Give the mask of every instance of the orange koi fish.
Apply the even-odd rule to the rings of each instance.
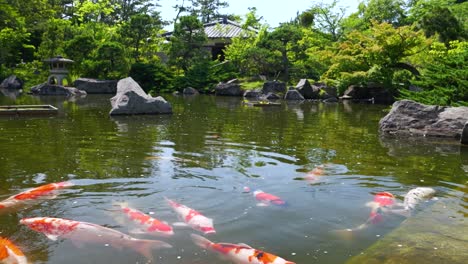
[[[172,208],[178,215],[179,218],[185,222],[182,225],[187,225],[196,230],[202,232],[206,234],[216,233],[216,232],[213,226],[213,220],[204,216],[199,212],[186,206],[173,201],[167,198],[164,198]],[[173,225],[181,225],[180,223],[176,223]]]
[[[172,236],[174,233],[172,227],[166,223],[152,217],[136,209],[130,207],[126,204],[120,204],[121,209],[124,214],[130,219],[137,223],[141,227],[143,232],[148,234],[164,236]]]
[[[256,200],[257,200],[260,202],[256,205],[259,206],[267,206],[271,204],[282,206],[286,206],[286,202],[279,197],[262,191],[261,190],[257,190],[253,192],[253,194]]]
[[[204,249],[207,249],[219,253],[222,257],[230,260],[237,264],[296,264],[282,258],[269,253],[263,251],[257,250],[245,244],[215,243],[203,237],[198,235],[192,234],[191,237],[195,244]]]
[[[48,199],[55,198],[55,192],[60,189],[69,187],[74,185],[70,182],[60,182],[58,183],[52,183],[44,185],[31,189],[25,191],[10,197],[0,202],[0,211],[11,209],[22,206],[27,205],[40,199]]]
[[[137,239],[116,230],[95,224],[91,223],[58,218],[40,217],[34,218],[25,218],[20,220],[20,223],[27,226],[32,230],[43,233],[50,239],[55,241],[60,237],[69,239],[73,242],[79,244],[83,243],[108,244],[116,248],[128,247],[143,255],[149,260],[153,259],[151,252],[152,249],[167,248],[171,248],[171,245],[162,241],[152,240]]]
[[[25,256],[21,250],[10,241],[8,239],[0,237],[0,263],[5,264],[28,264],[28,262]]]

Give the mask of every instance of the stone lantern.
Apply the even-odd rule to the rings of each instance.
[[[70,79],[68,76],[68,65],[69,65],[75,62],[74,61],[69,59],[63,58],[62,56],[58,55],[58,56],[44,60],[44,62],[48,63],[50,67],[50,74],[48,78],[47,84],[54,85],[58,85],[63,86],[63,80],[66,79],[69,86],[71,83]]]

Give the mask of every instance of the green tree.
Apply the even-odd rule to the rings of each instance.
[[[146,14],[139,14],[131,16],[130,21],[122,26],[122,36],[129,45],[133,50],[133,59],[138,60],[141,55],[141,46],[150,41],[152,36],[155,36],[158,30],[161,29],[161,23],[159,19]]]
[[[346,8],[337,6],[338,2],[339,1],[335,0],[329,4],[320,3],[313,6],[309,10],[302,14],[302,19],[305,19],[304,15],[306,15],[308,11],[313,18],[313,24],[316,29],[322,32],[330,35],[332,40],[336,41],[340,38],[342,33],[341,27],[342,21],[346,13]],[[309,20],[312,18],[308,18]]]
[[[432,45],[430,50],[425,55],[425,67],[422,71],[422,75],[420,79],[412,82],[417,86],[423,88],[423,92],[413,92],[406,90],[401,90],[401,98],[405,98],[415,100],[425,104],[448,105],[463,105],[468,106],[468,67],[465,66],[468,59],[468,41],[451,41],[448,47],[442,43],[437,42]]]
[[[346,36],[346,40],[339,44],[338,51],[332,59],[333,64],[324,75],[322,78],[330,80],[343,92],[351,84],[366,86],[369,82],[373,82],[381,85],[381,86],[395,90],[396,88],[393,82],[394,73],[403,69],[409,69],[415,72],[413,67],[406,63],[410,57],[425,50],[429,42],[425,37],[422,31],[414,31],[412,27],[406,26],[395,28],[390,24],[374,22],[369,31],[364,32],[354,31]]]
[[[185,72],[189,69],[193,62],[202,57],[207,56],[206,52],[202,49],[207,40],[206,34],[204,32],[202,23],[194,16],[184,16],[180,18],[180,22],[175,25],[175,29],[171,38],[171,45],[169,53],[169,57],[172,64],[180,68]]]
[[[458,3],[454,0],[418,0],[411,4],[409,20],[411,22],[416,24],[419,28],[423,29],[428,37],[437,34],[440,41],[448,45],[451,40],[462,40],[467,38],[468,22],[467,18],[468,16],[468,2]]]
[[[192,15],[195,15],[201,19],[202,23],[208,23],[216,20],[221,17],[220,12],[219,14],[219,9],[229,7],[229,6],[228,2],[224,1],[216,0],[191,0],[192,6],[190,10]]]
[[[301,30],[299,26],[295,24],[291,23],[283,23],[272,32],[266,35],[266,36],[263,40],[259,42],[259,47],[268,49],[273,50],[279,51],[281,55],[281,61],[283,76],[283,80],[289,80],[289,73],[291,65],[290,57],[300,52],[300,47],[295,44],[301,39],[303,35]]]

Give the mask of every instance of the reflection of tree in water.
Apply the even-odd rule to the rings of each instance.
[[[397,137],[389,135],[381,135],[379,138],[381,145],[387,149],[388,155],[394,158],[396,171],[395,175],[401,182],[417,184],[421,184],[422,179],[426,184],[435,183],[440,180],[459,183],[463,183],[460,176],[466,174],[463,169],[468,163],[468,155],[465,149],[460,145],[458,141],[448,139],[438,138],[408,137]]]

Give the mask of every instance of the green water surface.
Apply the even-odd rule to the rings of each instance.
[[[51,104],[59,108],[59,115],[39,117],[0,117],[0,200],[30,188],[48,183],[68,180],[76,184],[56,197],[18,211],[0,215],[0,236],[8,238],[18,245],[32,263],[146,263],[143,256],[127,248],[120,249],[98,244],[77,245],[66,239],[52,240],[17,223],[23,217],[50,216],[90,222],[128,233],[132,230],[123,222],[115,204],[124,202],[170,224],[179,220],[162,197],[167,197],[190,207],[213,219],[217,233],[207,238],[216,242],[244,243],[298,263],[343,263],[360,253],[399,226],[406,218],[396,215],[386,216],[383,221],[351,236],[338,236],[336,230],[356,227],[366,221],[370,209],[364,205],[373,199],[373,194],[382,191],[392,192],[400,201],[410,189],[419,186],[428,186],[436,189],[438,198],[455,204],[445,214],[463,223],[467,216],[468,149],[460,146],[458,142],[439,139],[431,140],[383,137],[378,132],[378,121],[389,111],[389,106],[347,103],[327,104],[316,102],[282,102],[281,106],[255,107],[244,105],[241,98],[207,96],[185,97],[164,96],[173,106],[173,115],[109,117],[110,96],[90,95],[84,98],[38,97],[22,96],[15,99],[0,96],[0,105],[19,104]],[[175,235],[168,238],[157,238],[143,234],[133,234],[136,238],[159,239],[171,244],[173,248],[153,251],[154,263],[229,263],[212,252],[200,249],[190,239],[190,234],[200,232],[186,228],[175,227]],[[253,194],[242,191],[246,186],[279,196],[287,202],[287,206],[258,206]],[[327,164],[328,172],[317,181],[310,182],[299,179],[319,164]],[[430,210],[433,201],[419,205],[418,210]]]

